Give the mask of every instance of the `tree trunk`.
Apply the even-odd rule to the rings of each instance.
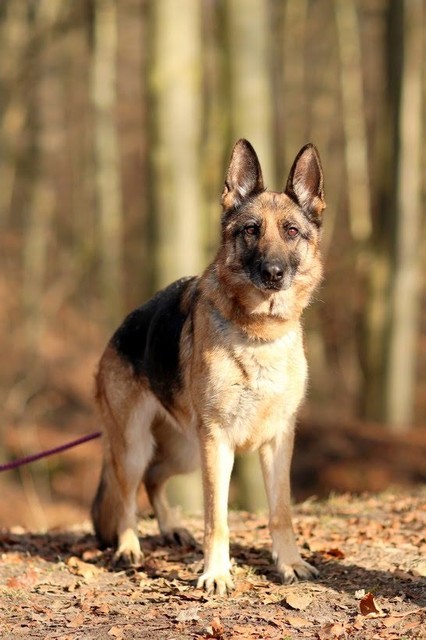
[[[34,149],[35,147],[34,171],[31,200],[24,232],[23,261],[23,297],[28,355],[32,357],[37,356],[38,349],[44,326],[44,315],[43,302],[47,281],[48,253],[52,239],[51,230],[57,199],[54,182],[54,167],[58,162],[57,157],[61,150],[61,129],[59,125],[60,120],[59,77],[49,50],[50,39],[48,36],[44,53],[40,58],[38,68],[39,77],[33,97],[35,132]],[[57,2],[53,10],[48,0],[42,0],[37,7],[33,27],[51,34],[61,9],[61,1]]]
[[[116,123],[116,99],[117,13],[117,0],[94,0],[94,35],[91,91],[94,115],[95,181],[99,220],[99,226],[101,249],[101,274],[107,321],[112,327],[120,320],[123,312],[123,296],[122,247],[123,233],[120,164]]]
[[[424,12],[422,0],[402,0],[404,34],[399,103],[399,114],[396,133],[399,145],[399,151],[397,159],[395,193],[396,213],[392,261],[392,275],[390,283],[390,319],[385,387],[385,417],[392,430],[401,431],[408,428],[413,419],[419,321],[420,285],[420,242],[422,215],[422,187],[421,172],[423,131],[422,126],[422,80],[424,48],[423,43],[423,32]]]
[[[273,98],[271,68],[271,46],[268,4],[267,0],[227,0],[227,24],[230,73],[231,131],[233,141],[241,137],[246,138],[252,143],[258,154],[266,184],[277,189],[276,180],[273,121]]]
[[[401,431],[408,428],[413,418],[418,328],[420,271],[421,185],[422,93],[423,27],[423,0],[391,0],[388,11],[388,78],[389,94],[386,104],[381,153],[381,198],[374,238],[374,259],[371,263],[370,290],[365,312],[365,329],[363,352],[365,383],[363,398],[365,417],[387,423],[392,430]]]
[[[367,139],[364,103],[361,51],[358,20],[354,0],[335,0],[335,7],[340,58],[340,75],[342,99],[342,110],[345,138],[345,152],[349,218],[351,231],[354,241],[364,243],[369,240],[372,231]]]
[[[27,105],[23,96],[22,83],[16,80],[22,65],[24,64],[24,57],[27,50],[29,27],[27,3],[14,0],[7,3],[0,33],[0,53],[2,61],[0,76],[0,81],[2,88],[1,106],[2,116],[0,123],[0,220],[3,224],[10,219],[10,210],[16,171],[18,148],[18,141],[22,131],[27,113]]]
[[[153,98],[151,127],[154,131],[152,155],[153,203],[156,227],[155,274],[155,287],[164,286],[179,277],[197,274],[202,266],[201,235],[203,209],[202,205],[200,159],[202,99],[201,72],[201,3],[197,0],[157,0],[152,5],[152,55],[151,82]]]
[[[123,188],[123,207],[125,223],[123,240],[125,251],[123,256],[125,303],[127,309],[137,307],[152,294],[152,232],[149,222],[150,211],[148,197],[149,186],[148,167],[148,119],[147,96],[147,63],[149,52],[147,45],[148,28],[145,17],[148,0],[122,0],[117,4],[118,14],[118,57],[117,66],[121,71],[117,77],[118,109],[118,131],[120,146]]]

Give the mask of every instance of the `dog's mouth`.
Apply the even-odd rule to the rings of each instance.
[[[266,291],[277,292],[289,287],[284,287],[282,283],[280,282],[263,282],[262,280],[261,284],[261,288]]]

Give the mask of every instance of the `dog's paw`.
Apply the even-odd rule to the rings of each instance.
[[[186,547],[195,548],[197,544],[194,538],[190,532],[186,529],[182,527],[178,527],[162,533],[165,544],[170,544],[177,545],[182,547]]]
[[[221,574],[217,574],[213,572],[206,571],[199,577],[196,588],[205,589],[209,595],[226,595],[234,589],[234,584],[229,571]]]
[[[142,551],[129,550],[119,550],[114,554],[113,561],[113,567],[116,569],[128,569],[138,567],[142,564],[144,557]]]
[[[280,573],[283,584],[290,584],[298,581],[299,580],[308,580],[316,578],[319,574],[318,570],[307,562],[300,558],[300,559],[290,564],[280,563],[277,567]]]
[[[131,527],[129,527],[120,532],[117,550],[113,558],[113,568],[125,569],[140,566],[144,557],[140,547],[139,539],[136,530]]]

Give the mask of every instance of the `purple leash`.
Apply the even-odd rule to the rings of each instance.
[[[8,463],[0,465],[0,472],[6,471],[18,468],[24,465],[69,449],[99,437],[103,434],[99,431],[98,431],[57,447],[18,459]]]

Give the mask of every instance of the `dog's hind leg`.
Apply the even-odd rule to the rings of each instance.
[[[104,546],[118,545],[114,560],[116,564],[125,566],[139,564],[143,557],[141,552],[137,530],[136,512],[137,508],[137,491],[146,468],[153,454],[153,440],[151,429],[156,409],[155,400],[148,391],[139,389],[121,372],[117,369],[117,361],[110,355],[107,367],[101,367],[98,377],[98,387],[97,396],[104,424],[104,459],[100,484],[92,508],[92,517],[96,535]]]
[[[188,473],[196,469],[199,465],[198,442],[189,439],[164,421],[158,421],[153,428],[154,435],[156,443],[154,456],[146,471],[144,478],[145,486],[159,526],[160,531],[166,542],[188,546],[195,546],[195,541],[192,535],[186,529],[181,526],[175,513],[169,504],[166,492],[166,485],[169,478],[175,475]]]

